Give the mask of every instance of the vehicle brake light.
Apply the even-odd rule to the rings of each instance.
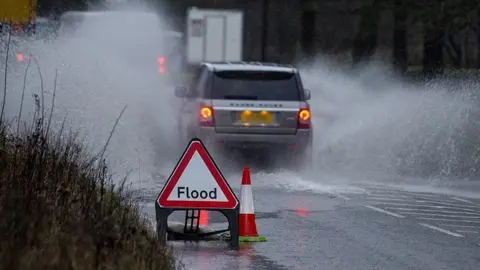
[[[23,54],[19,53],[16,55],[16,57],[18,62],[23,62],[24,61],[24,57]]]
[[[199,116],[199,121],[201,126],[213,126],[214,124],[214,111],[212,107],[210,106],[202,106],[200,107]]]
[[[165,72],[165,57],[161,56],[157,58],[158,67],[158,71],[160,74],[164,74]]]
[[[307,129],[311,127],[311,113],[309,108],[302,108],[299,110],[298,117],[298,128],[301,129]]]

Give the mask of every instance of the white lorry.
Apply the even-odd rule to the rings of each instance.
[[[197,66],[202,62],[242,61],[243,35],[243,12],[235,10],[211,9],[201,9],[194,7],[187,9],[187,17],[185,37],[186,45],[186,61],[188,66],[192,67]]]

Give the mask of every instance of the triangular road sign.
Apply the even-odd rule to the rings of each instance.
[[[196,138],[191,140],[175,168],[166,183],[157,199],[159,206],[165,208],[174,208],[193,209],[197,208],[210,209],[235,209],[238,204],[238,200],[203,144],[199,139]]]

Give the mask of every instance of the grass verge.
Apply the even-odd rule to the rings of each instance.
[[[115,185],[107,168],[102,154],[94,156],[88,153],[74,134],[66,134],[62,129],[54,134],[50,127],[51,119],[46,118],[43,108],[43,89],[41,89],[41,102],[37,102],[37,112],[34,117],[32,127],[22,132],[18,130],[19,125],[11,125],[5,120],[3,106],[0,119],[0,269],[173,269],[175,261],[172,251],[169,247],[158,242],[154,231],[148,222],[142,217],[138,206],[133,200],[131,194],[125,187],[125,179]],[[3,105],[6,99],[6,81],[3,96]]]

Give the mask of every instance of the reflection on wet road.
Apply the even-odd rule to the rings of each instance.
[[[476,269],[480,261],[480,200],[422,192],[415,192],[376,186],[358,186],[365,193],[346,194],[316,194],[305,191],[288,192],[284,190],[260,186],[254,189],[255,205],[259,233],[267,237],[268,241],[263,243],[254,243],[243,247],[238,251],[229,250],[226,243],[216,241],[196,243],[172,242],[186,269]],[[216,212],[211,212],[209,216],[210,226],[226,228],[225,218]],[[181,221],[182,213],[176,213],[170,220]],[[148,207],[147,212],[153,216],[153,207]]]

